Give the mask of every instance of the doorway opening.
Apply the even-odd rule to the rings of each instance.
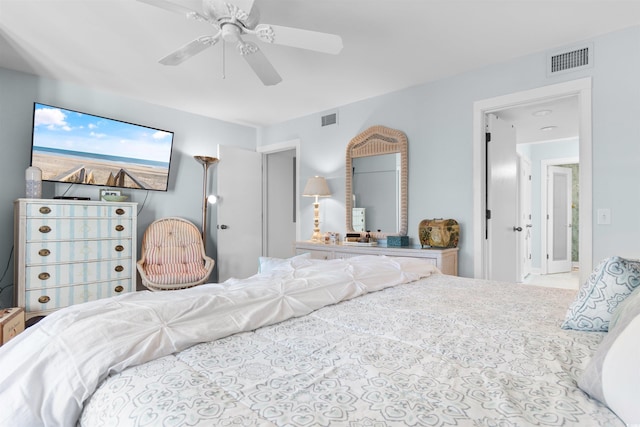
[[[262,255],[271,257],[286,258],[295,255],[295,242],[299,240],[300,232],[298,187],[299,177],[300,140],[292,140],[279,143],[258,147],[258,152],[263,154],[263,196],[262,205],[263,241]]]
[[[474,229],[474,277],[480,278],[493,279],[493,269],[501,260],[491,257],[492,242],[489,237],[491,226],[487,217],[489,212],[487,199],[490,183],[488,176],[487,147],[485,143],[486,122],[484,118],[491,113],[505,112],[511,109],[531,105],[537,105],[561,98],[574,97],[578,107],[578,116],[579,138],[575,142],[578,146],[580,197],[578,204],[581,217],[578,225],[579,265],[579,282],[584,281],[592,268],[592,219],[591,208],[592,204],[591,181],[591,78],[577,80],[476,102],[474,106]],[[518,229],[526,230],[527,222],[521,221],[522,225],[518,224],[503,224],[502,228],[514,232],[521,233]],[[516,252],[517,240],[511,235],[512,251]],[[536,185],[532,185],[533,200],[536,200]],[[526,255],[526,245],[517,250]],[[514,272],[511,282],[517,282],[518,278]],[[500,247],[499,243],[494,243],[492,247]],[[518,176],[513,172],[514,179]],[[517,169],[514,163],[513,171]]]

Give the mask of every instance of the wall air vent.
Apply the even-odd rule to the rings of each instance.
[[[337,113],[333,113],[321,117],[321,125],[322,127],[336,124],[337,122]]]
[[[593,45],[589,44],[553,52],[548,54],[547,59],[547,76],[551,76],[564,73],[571,72],[590,67],[593,65]]]

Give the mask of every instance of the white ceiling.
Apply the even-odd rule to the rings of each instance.
[[[0,0],[0,67],[70,82],[222,120],[254,126],[273,124],[426,82],[440,79],[527,54],[570,45],[597,35],[640,24],[640,1],[538,0],[255,0],[261,12],[261,22],[338,34],[343,38],[344,50],[337,56],[257,42],[283,78],[283,83],[266,88],[231,47],[226,49],[225,75],[222,79],[222,51],[220,43],[176,67],[161,66],[157,60],[196,37],[213,33],[211,26],[134,0]],[[174,0],[192,8],[199,8],[198,0]]]

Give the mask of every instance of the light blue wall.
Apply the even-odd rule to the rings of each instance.
[[[9,263],[13,233],[13,200],[24,195],[24,170],[29,162],[32,103],[37,101],[175,131],[176,137],[169,193],[150,192],[146,203],[142,192],[131,192],[133,201],[145,204],[140,219],[139,236],[151,220],[161,216],[180,215],[199,223],[202,170],[191,157],[195,154],[215,154],[217,144],[238,145],[246,148],[277,143],[297,139],[301,140],[299,188],[303,188],[308,176],[325,175],[334,196],[320,200],[322,230],[345,232],[345,205],[344,182],[345,148],[351,138],[374,124],[403,130],[409,138],[409,235],[416,244],[419,220],[436,217],[455,218],[461,223],[460,275],[473,276],[472,231],[472,114],[475,101],[589,76],[593,82],[593,218],[598,208],[610,208],[612,213],[612,225],[593,225],[593,257],[594,262],[612,254],[640,258],[640,190],[632,185],[640,180],[640,29],[636,27],[593,39],[595,64],[592,68],[547,79],[545,51],[453,77],[365,100],[258,130],[149,104],[103,92],[0,69],[0,135],[2,183],[0,193],[0,270],[9,264],[9,269],[0,286],[12,283],[12,267]],[[302,236],[311,236],[313,227],[312,199],[300,198]],[[328,112],[339,112],[338,125],[320,128],[320,116]],[[75,186],[67,195],[96,195],[97,187]],[[10,289],[0,293],[0,306],[8,306],[11,300]],[[45,196],[65,191],[45,186]],[[211,227],[211,239],[215,244],[215,227]],[[210,223],[216,224],[215,213]]]
[[[436,217],[455,218],[461,225],[460,258],[460,275],[473,276],[472,231],[472,121],[473,105],[476,101],[589,76],[593,83],[593,209],[607,207],[612,210],[613,223],[607,226],[593,225],[593,257],[595,261],[613,254],[640,258],[640,189],[634,189],[632,184],[640,181],[640,28],[636,27],[593,39],[595,63],[591,68],[548,78],[545,71],[546,52],[530,55],[436,82],[428,83],[390,94],[335,108],[339,116],[337,125],[320,128],[320,117],[327,112],[293,120],[263,129],[259,134],[259,146],[299,138],[301,142],[300,186],[311,176],[318,174],[327,176],[334,196],[321,202],[321,230],[345,232],[344,164],[345,148],[351,138],[373,125],[382,125],[405,131],[409,141],[409,204],[408,213],[409,235],[416,244],[419,220]],[[312,204],[303,198],[300,203],[302,236],[310,235],[313,222]]]
[[[203,167],[193,159],[193,155],[216,155],[218,144],[232,145],[252,149],[256,147],[256,129],[158,106],[79,86],[41,78],[0,68],[0,145],[2,152],[0,159],[1,182],[0,193],[0,278],[7,264],[10,268],[0,283],[0,307],[11,306],[13,275],[13,264],[8,264],[13,242],[13,200],[24,196],[24,172],[30,161],[30,153],[33,103],[35,101],[172,131],[175,133],[169,188],[167,192],[149,191],[133,190],[123,190],[142,210],[138,219],[138,243],[149,222],[167,216],[180,216],[200,225],[202,212],[202,189]],[[100,186],[73,185],[66,196],[86,196],[97,199]],[[69,186],[44,182],[43,197],[50,197],[64,193]],[[216,228],[209,227],[209,255],[215,256]],[[209,188],[215,188],[215,168],[211,168]],[[211,209],[211,224],[217,224],[215,209]]]

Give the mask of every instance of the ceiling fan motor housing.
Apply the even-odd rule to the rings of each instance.
[[[255,7],[251,7],[251,10],[247,11],[242,9],[235,4],[226,2],[222,0],[203,0],[203,13],[210,18],[220,23],[221,25],[226,22],[230,23],[239,24],[246,28],[251,29],[255,28],[259,21],[259,10]]]

